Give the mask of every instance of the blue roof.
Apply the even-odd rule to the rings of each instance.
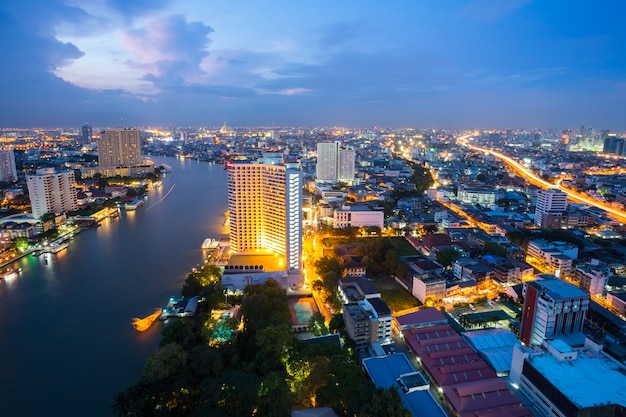
[[[415,370],[407,358],[403,353],[397,353],[390,355],[363,359],[363,365],[375,385],[379,388],[384,389],[388,389],[395,385],[399,393],[406,408],[411,412],[414,417],[446,417],[446,415],[428,390],[418,390],[405,394],[397,383],[397,379],[404,374],[415,372]]]

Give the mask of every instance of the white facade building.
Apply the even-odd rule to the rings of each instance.
[[[17,174],[15,162],[14,154],[13,150],[9,149],[2,149],[0,152],[0,181],[7,182],[11,182],[17,180]]]
[[[552,227],[560,225],[560,218],[567,208],[567,194],[561,190],[555,189],[549,189],[547,190],[540,190],[537,195],[537,198],[535,214],[535,224],[540,227]]]
[[[485,206],[490,208],[497,201],[505,196],[505,194],[502,190],[483,187],[463,187],[458,190],[458,200],[464,204]]]
[[[578,258],[578,247],[572,244],[561,242],[551,242],[541,239],[537,239],[528,242],[526,261],[532,264],[539,265],[545,272],[561,276],[565,274],[570,274],[572,271],[573,260]]]
[[[317,154],[316,177],[317,181],[324,182],[353,182],[354,178],[356,154],[354,150],[345,149],[341,149],[340,142],[336,141],[331,143],[323,142],[317,143]]]
[[[317,154],[316,177],[317,181],[327,181],[332,182],[337,180],[337,165],[340,143],[336,142],[328,143],[322,142],[317,144]]]
[[[354,206],[349,206],[345,205],[334,211],[334,228],[357,227],[363,227],[374,226],[378,227],[382,230],[384,226],[384,214],[383,210],[376,210],[364,205]]]
[[[26,175],[29,194],[31,202],[33,217],[39,220],[45,213],[62,213],[67,211],[76,210],[78,206],[77,201],[76,183],[73,171],[61,172],[56,172],[52,167],[36,170],[36,174]]]

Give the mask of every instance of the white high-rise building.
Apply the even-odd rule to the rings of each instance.
[[[140,131],[136,129],[122,129],[118,128],[108,130],[101,132],[98,142],[98,163],[100,167],[130,167],[142,164],[141,150]]]
[[[340,142],[336,141],[331,143],[323,142],[317,143],[317,153],[316,180],[322,182],[334,182],[338,181],[345,182],[351,182],[354,180],[355,162],[356,157],[354,150],[344,149],[340,149]]]
[[[545,228],[559,227],[561,222],[561,218],[567,207],[567,194],[561,190],[555,189],[550,189],[546,190],[540,190],[537,195],[537,198],[535,214],[535,225]]]
[[[338,170],[337,180],[341,182],[354,182],[355,165],[356,155],[355,150],[343,149],[339,151]]]
[[[17,180],[17,174],[15,161],[14,154],[13,150],[9,149],[0,150],[0,181],[11,182]]]
[[[27,184],[32,208],[33,218],[40,219],[45,213],[62,213],[67,211],[76,210],[78,206],[77,201],[76,183],[73,171],[57,172],[52,168],[44,168],[36,171],[36,174],[27,175]]]
[[[258,249],[268,249],[284,259],[285,270],[290,273],[301,273],[302,235],[302,174],[299,170],[289,169],[282,165],[273,165],[253,163],[237,163],[228,169],[228,199],[230,219],[230,247],[235,254]]]
[[[333,182],[337,180],[337,164],[340,145],[339,141],[330,143],[321,142],[317,144],[317,154],[316,177],[317,181],[326,181]]]

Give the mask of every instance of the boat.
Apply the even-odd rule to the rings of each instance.
[[[150,315],[143,318],[133,318],[131,324],[137,331],[145,331],[161,316],[162,310],[159,308],[154,310],[156,311]]]
[[[136,199],[131,202],[126,204],[125,207],[125,208],[127,211],[134,210],[143,205],[144,204],[144,200],[142,199]]]
[[[17,277],[17,275],[23,270],[20,268],[15,269],[9,268],[4,273],[0,274],[0,279],[11,279]]]
[[[65,249],[69,246],[69,242],[63,242],[61,243],[54,243],[46,247],[44,247],[43,252],[55,254]]]
[[[211,250],[215,249],[217,248],[219,244],[219,240],[211,238],[208,238],[204,240],[201,246],[202,249]]]

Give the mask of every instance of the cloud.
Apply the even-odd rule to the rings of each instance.
[[[125,16],[132,19],[137,17],[146,15],[163,8],[171,1],[167,0],[106,0],[106,4],[121,15]]]
[[[152,81],[156,87],[168,87],[188,84],[204,74],[199,65],[208,54],[207,48],[210,42],[209,35],[214,30],[201,22],[189,22],[182,16],[177,15],[154,20],[141,28],[121,31],[122,44],[134,58],[128,61],[127,65],[133,68],[146,70],[143,80]]]

